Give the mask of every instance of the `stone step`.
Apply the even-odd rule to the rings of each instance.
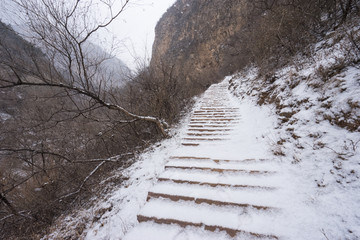
[[[191,170],[197,170],[214,172],[223,173],[230,172],[234,172],[246,174],[250,174],[252,175],[257,174],[255,175],[262,174],[273,174],[277,173],[274,171],[270,171],[254,170],[236,169],[232,169],[216,168],[198,167],[192,166],[194,167],[178,166],[165,166],[165,169],[172,169]]]
[[[190,121],[189,124],[214,124],[218,125],[225,124],[225,123],[229,125],[234,126],[238,124],[240,122],[236,121],[230,121],[232,122],[226,121],[228,122],[213,120],[207,120],[205,121]]]
[[[226,202],[209,199],[201,198],[196,198],[188,196],[175,195],[160,193],[152,192],[148,192],[147,201],[148,201],[153,198],[159,198],[168,199],[172,201],[188,201],[193,202],[196,204],[202,204],[204,203],[209,205],[224,206],[229,206],[245,208],[252,208],[258,210],[275,210],[275,208],[266,206],[253,205],[245,203]]]
[[[213,110],[218,111],[226,111],[231,110],[236,111],[234,110],[239,110],[239,108],[223,107],[201,107],[200,110],[210,110],[215,111]]]
[[[225,136],[230,134],[218,133],[187,133],[188,136],[195,136],[199,137],[204,136]]]
[[[201,132],[225,132],[233,130],[231,128],[215,129],[198,128],[197,128],[189,128],[188,131]]]
[[[177,232],[190,231],[201,235],[205,230],[210,235],[220,234],[226,238],[247,239],[279,239],[277,235],[278,231],[274,231],[274,226],[281,225],[278,217],[285,213],[281,210],[287,201],[283,200],[279,201],[278,194],[282,194],[284,190],[283,184],[284,176],[276,167],[279,163],[274,160],[258,159],[236,159],[236,155],[224,155],[224,159],[218,159],[212,154],[217,154],[217,149],[212,149],[219,146],[219,153],[227,144],[231,133],[242,120],[240,109],[232,106],[227,86],[220,86],[216,85],[210,87],[203,98],[199,101],[200,105],[197,109],[193,110],[187,130],[182,139],[181,145],[190,148],[182,148],[167,159],[165,170],[157,178],[157,182],[148,193],[146,203],[137,216],[140,228],[156,239],[156,231],[163,230],[175,229],[173,237]],[[263,164],[269,161],[274,161],[269,164]],[[202,150],[205,154],[201,155]]]
[[[211,160],[211,158],[204,157],[200,157],[186,156],[171,156],[170,159],[189,159],[204,160]]]
[[[158,181],[161,182],[171,182],[179,184],[199,185],[200,186],[219,187],[239,188],[242,189],[253,189],[266,190],[273,191],[271,190],[275,190],[278,188],[265,186],[247,185],[228,184],[222,183],[216,183],[204,182],[185,180],[178,179],[164,178],[158,178]]]
[[[245,203],[253,205],[273,207],[275,209],[280,209],[284,202],[284,200],[279,201],[277,194],[282,192],[282,187],[275,187],[269,188],[261,184],[268,184],[265,178],[256,185],[250,186],[245,180],[236,185],[244,184],[244,187],[228,187],[225,185],[212,186],[204,184],[193,184],[181,182],[182,181],[186,181],[190,182],[192,181],[185,178],[177,177],[179,182],[171,181],[160,181],[149,191],[159,193],[173,195],[190,196],[196,198],[213,199],[211,200],[239,203]],[[164,178],[173,179],[173,176],[161,177],[159,178]],[[200,181],[208,182],[205,178]],[[197,180],[193,180],[193,182],[200,182]],[[209,184],[213,184],[211,180]],[[227,184],[226,183],[218,183],[220,184]],[[259,186],[265,187],[263,189]],[[249,185],[247,188],[246,185]]]
[[[252,164],[246,163],[248,162],[234,161],[215,161],[211,159],[207,160],[200,160],[192,159],[194,160],[182,159],[169,159],[169,162],[165,165],[168,166],[174,166],[195,167],[211,168],[232,169],[240,169],[250,171],[274,171],[276,170],[278,165],[275,163],[271,166],[262,164],[259,162],[255,162]]]
[[[190,128],[207,128],[205,127],[212,128],[226,128],[230,126],[228,124],[224,125],[208,125],[210,124],[204,125],[197,125],[191,124],[187,126]]]
[[[241,120],[238,118],[219,118],[215,119],[205,118],[191,118],[190,121],[230,121]]]
[[[241,188],[241,186],[259,186],[257,189],[260,190],[260,186],[262,186],[264,190],[275,189],[281,189],[282,185],[284,179],[282,174],[269,174],[265,175],[247,174],[239,174],[229,172],[228,174],[221,173],[217,172],[196,170],[187,170],[172,168],[173,169],[168,169],[162,173],[159,177],[160,178],[187,181],[196,183],[201,182],[215,184],[225,184],[224,187],[228,185],[232,185],[236,184],[240,188],[235,188],[239,190],[249,190],[256,189],[256,188],[247,187]],[[186,187],[190,187],[185,184],[179,184],[175,183],[174,186],[183,185]],[[197,186],[195,183],[193,186]],[[170,184],[172,182],[167,182]],[[234,188],[230,188],[230,190]],[[158,183],[161,184],[161,182]]]
[[[181,145],[186,146],[198,146],[201,144],[197,143],[181,143]]]
[[[183,138],[183,140],[188,141],[223,141],[228,139],[222,138],[199,138],[191,137],[193,138],[188,137],[190,138]]]
[[[200,117],[206,117],[215,118],[234,117],[241,117],[241,115],[237,114],[224,114],[226,113],[222,114],[201,114],[195,113],[191,116]]]
[[[191,115],[194,116],[212,116],[217,117],[226,116],[231,115],[229,116],[234,115],[239,117],[242,115],[236,114],[233,113],[235,112],[216,112],[212,113],[206,112],[199,113],[195,112]]]
[[[248,159],[236,160],[218,159],[214,159],[206,157],[185,156],[171,156],[170,159],[174,159],[189,160],[203,160],[212,161],[218,163],[224,162],[229,163],[229,162],[236,163],[240,163],[257,162],[262,162],[271,161],[267,159]]]
[[[137,219],[139,223],[145,222],[149,222],[150,221],[159,224],[163,224],[170,225],[175,224],[180,226],[184,228],[189,226],[193,227],[197,227],[205,229],[207,231],[215,232],[218,231],[225,231],[229,236],[234,237],[239,234],[246,235],[260,239],[279,239],[277,236],[273,235],[268,235],[257,233],[245,231],[237,229],[228,228],[220,226],[214,225],[208,225],[201,223],[196,223],[167,218],[159,218],[140,215],[137,215]]]
[[[233,113],[237,113],[240,111],[234,110],[198,110],[193,112],[195,115],[196,113],[199,114],[205,113],[212,114],[218,114]]]

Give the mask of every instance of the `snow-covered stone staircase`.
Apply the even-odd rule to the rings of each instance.
[[[244,138],[239,130],[241,123],[241,113],[232,99],[225,83],[211,86],[202,99],[199,107],[194,110],[186,132],[179,147],[168,160],[163,173],[158,177],[158,181],[148,194],[146,203],[136,218],[140,223],[129,232],[125,239],[267,239],[280,239],[276,224],[282,224],[276,221],[281,215],[283,203],[287,200],[281,198],[282,176],[277,167],[279,163],[273,160],[254,158],[243,159],[238,157],[243,149],[239,148],[239,139]]]

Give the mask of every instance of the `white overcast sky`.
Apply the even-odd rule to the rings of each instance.
[[[126,9],[115,22],[111,24],[108,31],[113,33],[118,41],[122,42],[116,55],[132,69],[136,68],[136,58],[140,58],[142,60],[148,60],[151,56],[152,45],[154,40],[155,34],[154,30],[157,22],[170,6],[174,4],[176,0],[130,0],[130,3]],[[0,0],[0,18],[7,23],[11,23],[13,15],[6,7],[11,0]]]
[[[126,47],[120,48],[121,52],[119,56],[131,69],[136,65],[134,57],[147,58],[148,60],[151,56],[152,45],[155,37],[155,27],[157,22],[170,6],[174,4],[176,0],[137,0],[127,8],[118,21],[111,25],[110,30],[117,36],[118,40],[123,40]]]

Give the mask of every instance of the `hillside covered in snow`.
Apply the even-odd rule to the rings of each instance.
[[[119,59],[115,59],[90,42],[122,13],[129,2],[46,0],[13,0],[22,12],[33,38],[26,40],[5,23],[0,25],[0,58],[0,239],[157,239],[300,239],[360,239],[360,205],[360,4],[359,0],[313,1],[292,0],[238,1],[178,0],[164,15],[158,24],[151,63],[131,74]],[[103,6],[104,14],[98,15],[99,6]],[[128,81],[122,81],[125,74]]]
[[[252,65],[246,69],[225,78],[220,84],[229,91],[216,96],[219,100],[229,94],[232,106],[238,108],[239,120],[232,131],[226,146],[217,151],[219,144],[201,148],[184,148],[182,144],[189,133],[188,126],[203,104],[211,100],[210,91],[217,86],[212,86],[205,94],[196,99],[196,105],[173,131],[172,138],[161,142],[140,155],[138,161],[126,171],[116,174],[125,174],[127,180],[118,186],[101,200],[97,199],[92,207],[59,219],[50,238],[64,238],[76,235],[89,239],[224,239],[260,238],[246,235],[229,236],[225,230],[218,229],[215,233],[206,229],[206,224],[214,217],[226,226],[227,218],[232,219],[227,226],[235,224],[237,217],[231,216],[230,212],[239,212],[239,218],[244,214],[249,219],[239,225],[239,229],[249,229],[253,232],[275,233],[282,239],[355,239],[360,237],[358,212],[360,200],[359,190],[360,166],[359,162],[360,152],[359,118],[360,114],[360,83],[359,52],[349,51],[353,43],[346,37],[349,32],[356,32],[355,37],[359,37],[359,27],[355,24],[330,33],[321,41],[311,46],[314,53],[310,56],[297,55],[288,64],[266,76],[261,75],[257,67]],[[173,156],[194,156],[192,166],[211,166],[201,162],[201,158],[237,160],[245,169],[250,169],[280,171],[280,175],[266,179],[266,184],[260,177],[252,178],[251,184],[263,184],[268,187],[275,187],[281,189],[274,195],[242,189],[238,190],[240,195],[234,200],[263,205],[269,204],[278,207],[281,213],[274,212],[257,216],[252,209],[240,214],[242,207],[213,209],[211,203],[204,204],[187,203],[185,208],[185,201],[173,202],[164,200],[145,205],[148,192],[172,192],[176,195],[211,197],[211,191],[221,200],[223,194],[238,185],[248,183],[247,177],[234,175],[229,177],[199,170],[194,172],[166,169],[175,164],[188,164],[185,157],[175,161]],[[189,226],[184,228],[173,225],[151,223],[138,225],[138,214],[150,214],[157,215],[162,211],[172,212],[172,203],[175,208],[181,209],[182,213],[171,213],[177,218],[204,224],[202,230]],[[175,179],[232,184],[226,191],[220,187],[202,187],[186,190],[185,185],[181,187]],[[248,159],[268,159],[264,163],[256,162],[239,162]],[[175,182],[167,185],[157,179],[170,178]],[[237,168],[234,161],[226,168]],[[271,239],[271,235],[263,235],[260,239]],[[225,165],[218,163],[217,167],[226,169]],[[227,201],[232,198],[228,194]]]

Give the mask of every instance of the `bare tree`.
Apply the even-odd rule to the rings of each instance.
[[[120,81],[103,68],[103,62],[110,58],[112,54],[98,53],[92,43],[122,13],[129,4],[129,0],[96,0],[90,1],[70,0],[14,0],[21,12],[27,26],[32,45],[15,37],[6,38],[0,33],[0,115],[7,106],[12,119],[5,121],[0,120],[0,238],[14,234],[36,232],[43,228],[41,224],[50,224],[54,216],[67,208],[68,204],[81,197],[80,193],[85,192],[95,182],[91,180],[113,168],[109,166],[124,167],[130,164],[128,160],[139,146],[145,146],[146,142],[138,134],[140,128],[152,134],[158,132],[165,136],[167,124],[158,117],[152,117],[152,112],[144,111],[139,104],[131,109],[121,94],[121,90],[112,83]]]
[[[167,125],[164,121],[155,117],[139,115],[131,112],[117,104],[109,88],[109,80],[102,75],[100,70],[102,62],[109,58],[109,55],[98,56],[93,54],[94,50],[89,42],[98,34],[120,16],[128,4],[129,0],[116,1],[110,0],[100,1],[85,1],[75,0],[71,1],[63,0],[59,1],[51,0],[14,0],[23,13],[34,43],[39,45],[46,55],[41,59],[30,56],[32,64],[27,66],[15,64],[9,52],[11,61],[1,63],[11,74],[0,79],[0,88],[10,88],[18,86],[29,86],[61,88],[77,95],[81,95],[96,103],[94,107],[100,105],[105,108],[119,112],[126,117],[126,121],[141,120],[151,122],[157,125],[162,134],[166,136],[165,129]],[[99,9],[106,12],[102,19],[95,18]]]
[[[328,31],[332,31],[340,26],[353,16],[359,13],[359,1],[351,0],[330,0],[318,1],[296,0],[255,0],[248,3],[249,8],[246,21],[253,23],[244,28],[239,36],[242,41],[242,48],[247,47],[250,57],[262,69],[261,73],[267,74],[278,67],[288,62],[289,58],[299,53],[308,54],[310,44],[322,39]]]

